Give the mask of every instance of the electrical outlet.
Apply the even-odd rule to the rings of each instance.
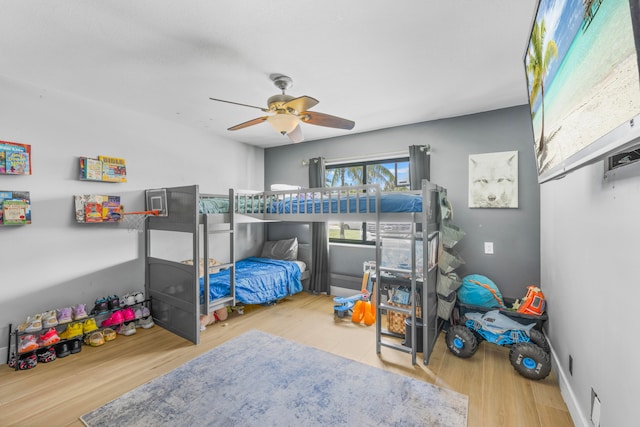
[[[485,254],[494,254],[494,251],[493,242],[484,242],[484,250]]]

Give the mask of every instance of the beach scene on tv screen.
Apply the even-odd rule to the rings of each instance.
[[[640,113],[640,82],[636,49],[628,0],[569,0],[563,1],[541,0],[525,59],[534,137],[534,144],[539,175],[552,170],[570,157]]]

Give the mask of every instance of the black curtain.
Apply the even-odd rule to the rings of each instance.
[[[326,223],[322,222],[313,222],[311,226],[312,234],[312,265],[309,292],[330,294],[329,279],[328,250],[328,236]],[[325,175],[325,162],[323,157],[309,159],[309,186],[312,188],[324,187]]]
[[[426,145],[414,145],[409,147],[410,169],[410,190],[422,190],[422,180],[425,179],[430,180],[430,146]]]

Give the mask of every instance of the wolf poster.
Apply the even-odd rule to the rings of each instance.
[[[469,155],[469,192],[468,199],[470,208],[518,208],[518,151],[491,153]]]

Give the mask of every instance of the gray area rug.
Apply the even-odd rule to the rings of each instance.
[[[259,331],[252,330],[221,345],[177,368],[121,396],[115,400],[81,417],[82,421],[89,427],[108,426],[300,426],[466,426],[468,398],[464,395],[411,378],[366,365]]]

